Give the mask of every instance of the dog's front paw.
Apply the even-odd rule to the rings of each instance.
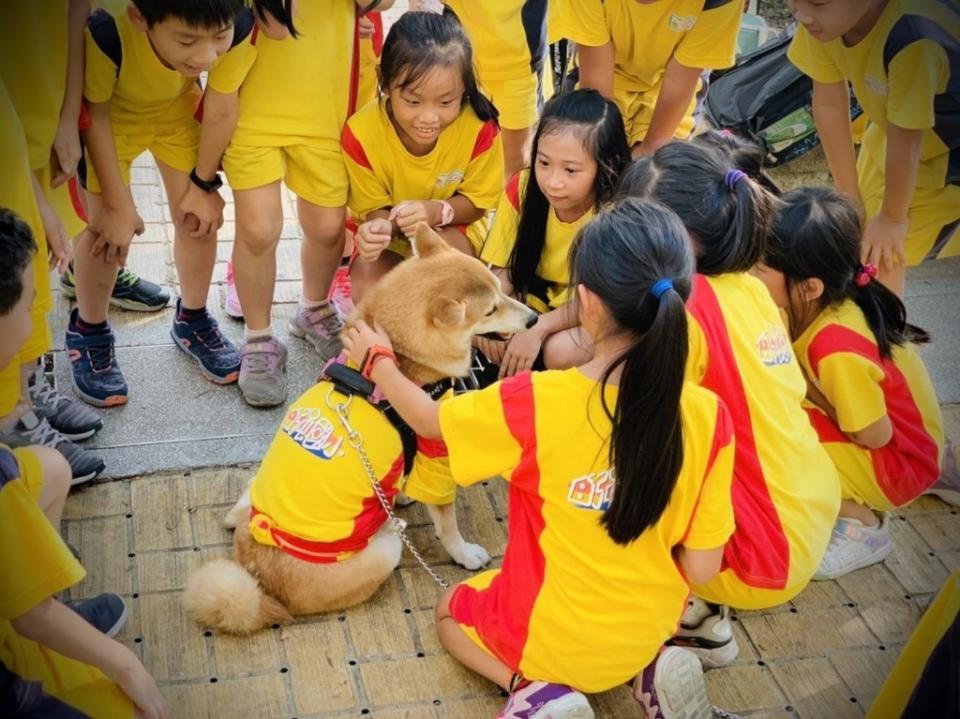
[[[416,500],[413,499],[406,495],[402,492],[399,492],[395,497],[394,502],[397,507],[406,507],[414,504]]]
[[[451,558],[459,565],[469,570],[476,570],[485,566],[490,562],[491,558],[488,552],[481,545],[463,542],[458,546],[453,548],[454,551],[449,551]]]

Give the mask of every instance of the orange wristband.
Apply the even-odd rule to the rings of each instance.
[[[376,363],[383,358],[389,358],[397,367],[399,364],[396,355],[391,348],[380,345],[373,345],[365,354],[361,365],[360,372],[363,377],[372,381],[372,379],[370,375]]]

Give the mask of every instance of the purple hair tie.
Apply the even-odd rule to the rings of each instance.
[[[732,169],[727,172],[725,176],[725,183],[729,189],[734,190],[736,186],[741,180],[748,179],[748,175],[744,172],[738,169]]]

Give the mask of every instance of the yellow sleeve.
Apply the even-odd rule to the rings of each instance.
[[[548,9],[548,21],[549,39],[551,43],[566,38],[580,45],[591,47],[603,46],[610,41],[611,37],[602,0],[552,0]]]
[[[688,354],[684,380],[699,385],[705,375],[708,361],[708,347],[704,333],[698,322],[691,313],[687,312],[688,334]]]
[[[821,358],[816,370],[818,387],[836,411],[838,424],[841,430],[848,433],[860,431],[886,416],[887,410],[884,394],[880,383],[884,377],[884,370],[870,359],[851,352],[838,351]]]
[[[511,196],[512,179],[502,194],[495,213],[492,226],[480,255],[480,259],[496,267],[507,268],[516,241],[519,218],[519,212],[514,203],[516,195]]]
[[[5,447],[0,447],[0,544],[3,548],[3,558],[0,562],[0,618],[11,620],[24,614],[41,602],[80,581],[85,573],[41,510],[21,477],[21,466],[16,455]],[[41,471],[38,465],[31,471]]]
[[[210,71],[207,80],[207,86],[217,92],[223,94],[232,94],[237,92],[245,79],[257,57],[257,47],[250,42],[252,34],[243,41],[231,49],[221,57]]]
[[[732,534],[735,526],[731,494],[734,459],[734,437],[733,422],[725,405],[718,397],[713,433],[703,432],[699,436],[712,436],[711,459],[701,486],[700,495],[687,534],[681,543],[687,548],[697,550],[710,550],[724,545]]]
[[[464,178],[455,192],[469,199],[479,209],[486,211],[496,206],[503,189],[503,176],[504,160],[501,134],[494,123],[488,122],[481,128],[473,156],[467,166]],[[496,133],[491,139],[485,140],[484,133],[491,134]]]
[[[118,68],[115,63],[104,54],[94,40],[89,30],[85,28],[85,47],[84,96],[90,103],[106,103],[112,98],[117,79]]]
[[[675,58],[685,67],[707,69],[721,69],[731,67],[735,63],[738,37],[743,5],[740,0],[708,0],[705,11],[700,15],[694,28],[684,36],[675,52]]]
[[[499,475],[509,478],[508,473],[520,463],[521,446],[511,433],[505,418],[504,400],[509,401],[509,384],[499,382],[482,390],[468,392],[440,402],[439,417],[442,437],[447,447],[452,475],[458,484],[465,486]]]
[[[912,43],[898,53],[890,63],[888,73],[889,93],[887,99],[887,122],[904,129],[923,130],[933,128],[935,124],[934,103],[936,96],[945,92],[950,75],[950,66],[944,48],[931,40],[922,40]]]
[[[350,184],[348,196],[348,205],[351,212],[362,221],[373,211],[391,206],[393,202],[390,190],[375,172],[369,159],[368,149],[355,133],[349,121],[343,132],[342,143],[343,154]],[[371,149],[389,153],[389,148],[383,143],[384,147]]]
[[[802,72],[816,82],[828,84],[840,82],[846,79],[842,72],[830,57],[824,44],[813,38],[803,26],[798,26],[795,36],[788,51],[788,59]]]

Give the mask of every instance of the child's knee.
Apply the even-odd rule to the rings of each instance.
[[[451,617],[450,604],[451,599],[456,587],[455,585],[444,590],[442,594],[441,594],[435,607],[435,621],[438,623],[444,619]]]
[[[241,223],[238,218],[235,242],[254,254],[259,254],[274,251],[279,241],[283,226],[283,215],[275,215],[271,212],[255,212],[248,215]]]
[[[299,204],[299,216],[305,239],[333,247],[341,252],[346,239],[346,232],[345,228],[346,214],[344,208],[331,208],[316,206],[301,200]]]
[[[29,448],[40,461],[42,473],[42,485],[47,496],[64,497],[68,494],[72,477],[72,471],[66,458],[56,449],[42,446],[37,446]]]

